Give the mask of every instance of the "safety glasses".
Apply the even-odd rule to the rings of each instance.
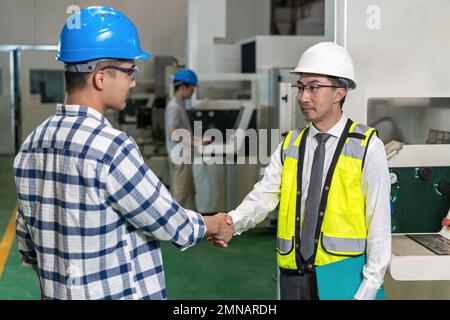
[[[328,85],[316,84],[303,85],[301,84],[293,84],[292,87],[298,89],[298,93],[302,95],[306,88],[306,91],[311,95],[313,95],[318,92],[318,89],[323,88],[343,88],[345,87]]]
[[[108,69],[112,69],[120,71],[126,74],[131,77],[132,80],[135,80],[136,74],[137,74],[139,70],[138,66],[135,65],[130,68],[119,67],[115,66],[106,66],[101,69],[102,70]]]

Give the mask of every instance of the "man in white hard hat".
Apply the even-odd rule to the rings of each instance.
[[[290,131],[272,156],[263,178],[246,197],[236,210],[230,212],[234,222],[235,234],[239,234],[264,220],[268,214],[279,205],[277,240],[277,258],[280,271],[280,299],[383,299],[382,283],[391,252],[390,215],[389,193],[390,185],[386,155],[383,146],[374,129],[348,118],[342,110],[347,91],[356,88],[353,63],[348,51],[335,43],[323,42],[309,48],[302,56],[297,66],[292,72],[299,75],[298,82],[292,86],[298,89],[298,100],[304,116],[311,124],[304,129]],[[210,236],[210,241],[216,244],[222,243]]]

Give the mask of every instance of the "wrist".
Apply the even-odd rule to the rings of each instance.
[[[206,232],[205,231],[205,236],[214,235],[218,233],[218,228],[217,224],[216,224],[213,216],[207,216],[205,217],[204,217]]]

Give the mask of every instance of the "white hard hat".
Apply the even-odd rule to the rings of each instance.
[[[349,80],[349,88],[352,89],[356,88],[353,61],[348,51],[344,48],[333,42],[321,42],[311,47],[305,51],[301,57],[299,62],[295,69],[294,69],[289,72],[298,74],[305,73],[309,73],[333,76],[343,78]]]

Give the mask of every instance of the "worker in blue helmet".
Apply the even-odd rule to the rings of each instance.
[[[210,141],[193,135],[192,127],[186,109],[186,103],[191,98],[198,83],[198,79],[194,71],[187,69],[180,69],[175,75],[173,80],[174,90],[174,94],[167,106],[165,112],[166,146],[170,161],[171,173],[171,190],[174,197],[181,205],[196,211],[195,196],[195,186],[192,169],[193,157],[193,147],[198,145],[210,143]]]
[[[175,86],[182,85],[182,84],[189,85],[193,87],[197,87],[198,83],[198,79],[197,76],[194,71],[193,71],[189,69],[184,69],[177,71],[174,77],[173,81]]]
[[[40,281],[42,297],[46,299],[166,299],[166,292],[159,240],[169,240],[182,250],[199,242],[207,234],[218,234],[226,242],[231,239],[233,228],[228,216],[224,214],[203,218],[199,213],[185,209],[178,204],[144,161],[134,140],[126,133],[113,128],[104,115],[107,110],[122,110],[125,106],[129,90],[136,85],[135,77],[138,70],[134,60],[145,60],[151,55],[141,49],[137,29],[125,15],[110,7],[88,7],[76,12],[79,28],[63,27],[58,48],[57,59],[65,64],[66,101],[56,107],[56,114],[37,127],[25,141],[15,159],[14,168],[17,191],[20,200],[16,220],[16,231],[22,263],[36,270]]]

